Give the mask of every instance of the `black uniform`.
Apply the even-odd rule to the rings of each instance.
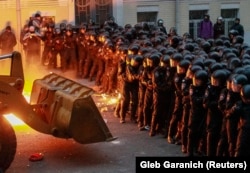
[[[168,116],[171,100],[168,98],[171,92],[170,87],[168,84],[168,68],[160,66],[159,66],[154,69],[152,78],[153,88],[153,110],[152,115],[150,132],[150,136],[154,136],[157,133],[162,133],[165,127],[166,121],[169,119]]]
[[[250,146],[250,137],[249,139],[250,131],[250,107],[249,102],[239,101],[234,107],[234,112],[240,116],[239,130],[237,138],[237,143],[236,148],[235,157],[249,157],[250,155],[249,144]]]
[[[191,85],[190,88],[189,92],[190,98],[190,106],[191,104],[189,123],[188,127],[189,127],[188,133],[188,137],[187,152],[189,156],[193,156],[194,153],[199,151],[200,147],[204,147],[203,146],[206,142],[206,132],[205,134],[206,126],[206,115],[207,111],[203,106],[203,101],[206,88],[206,86],[197,86]]]
[[[185,77],[182,81],[182,100],[183,108],[182,119],[182,123],[181,128],[182,126],[181,133],[182,151],[182,152],[186,153],[187,151],[188,132],[188,123],[190,114],[190,110],[191,106],[190,103],[189,88],[192,83],[192,79],[190,78]]]
[[[216,86],[208,85],[208,86],[206,90],[204,101],[204,106],[208,109],[207,116],[207,156],[216,156],[216,152],[218,143],[220,137],[220,133],[219,133],[221,129],[223,117],[222,111],[219,109],[218,104],[220,94],[222,89],[220,86]]]
[[[47,30],[42,38],[43,43],[44,41],[44,48],[42,54],[41,64],[44,65],[46,65],[47,61],[49,63],[51,62],[50,59],[52,56],[53,41],[54,37],[53,28],[49,28],[48,31]],[[54,64],[49,64],[48,63],[49,67],[53,65]]]
[[[226,124],[227,124],[226,110],[227,100],[229,93],[229,92],[233,92],[227,88],[225,88],[221,91],[218,104],[219,109],[222,111],[223,115],[222,125],[220,133],[220,138],[218,143],[216,156],[220,156],[218,157],[225,156],[229,156],[228,147],[228,140]]]
[[[117,84],[118,82],[117,90],[120,95],[122,93],[124,78],[126,76],[125,71],[126,73],[126,61],[122,59],[120,59],[120,61],[118,63],[117,82],[118,80]],[[115,108],[114,115],[115,117],[120,118],[121,101],[121,99],[120,97]]]
[[[78,59],[77,57],[77,63],[78,69],[77,67],[78,73],[78,77],[82,77],[83,73],[83,69],[87,55],[87,43],[85,39],[85,34],[81,32],[79,32],[76,37],[76,41],[77,55]]]
[[[144,82],[143,84],[142,77],[146,71],[146,66],[144,65],[142,65],[139,70],[139,76],[140,74],[139,81],[139,97],[138,95],[139,99],[137,111],[138,119],[137,118],[138,126],[139,130],[144,130],[144,114],[143,110],[144,104],[144,99],[146,90],[146,86]]]
[[[38,35],[40,34],[33,32],[35,31],[31,31],[29,32],[24,36],[23,40],[27,46],[27,54],[26,61],[27,65],[29,65],[35,63],[37,64],[40,60],[40,51],[41,39],[41,35]]]
[[[182,117],[183,111],[182,95],[182,91],[181,87],[183,78],[184,80],[185,74],[186,73],[182,73],[180,74],[176,73],[174,77],[175,93],[174,109],[172,115],[171,119],[168,133],[168,137],[172,138],[175,140],[172,142],[176,142],[180,141],[181,137],[181,135],[180,131],[181,131],[179,127]]]
[[[229,148],[228,147],[229,152],[229,156],[234,157],[235,153],[237,138],[238,134],[238,130],[239,114],[235,113],[235,111],[231,111],[231,110],[235,103],[241,100],[240,95],[240,93],[236,92],[229,92],[227,100],[226,111],[226,115],[228,120],[226,125],[228,138]]]
[[[126,66],[125,78],[123,88],[121,95],[122,95],[121,102],[120,119],[120,123],[124,123],[125,122],[126,114],[130,107],[130,117],[131,121],[136,121],[136,112],[138,104],[138,99],[139,81],[139,66],[137,67],[135,67],[130,64]]]
[[[145,70],[146,70],[144,74],[143,73],[142,81],[143,83],[146,87],[146,91],[145,91],[143,107],[144,121],[144,128],[147,130],[151,129],[150,128],[152,116],[153,108],[153,85],[152,80],[153,68],[148,66],[147,66]]]
[[[77,65],[76,56],[76,41],[72,30],[67,30],[65,35],[64,38],[64,42],[63,55],[61,64],[63,72],[64,71],[66,71],[68,69],[76,69]]]
[[[53,43],[52,44],[53,46],[51,51],[52,55],[52,57],[50,59],[49,64],[55,68],[60,67],[58,66],[62,66],[57,63],[57,57],[59,54],[59,59],[61,64],[63,56],[64,40],[64,33],[62,33],[58,28],[53,39]]]

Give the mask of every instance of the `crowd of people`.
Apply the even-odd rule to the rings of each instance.
[[[224,19],[220,16],[217,19],[215,23],[214,23],[210,20],[210,16],[209,14],[205,14],[203,19],[200,23],[198,31],[198,37],[205,39],[216,39],[220,37],[220,35],[224,35],[225,33]],[[234,23],[230,28],[230,30],[235,30],[239,33],[238,34],[244,37],[244,28],[242,24],[241,26],[240,19],[241,18],[235,18]]]
[[[92,23],[75,28],[70,25],[62,24],[58,27],[51,25],[46,25],[44,33],[39,32],[40,28],[37,21],[31,22],[25,26],[22,32],[21,41],[28,63],[32,63],[32,59],[51,68],[59,68],[63,71],[74,69],[77,78],[83,78],[94,82],[100,88],[100,92],[111,94],[117,92],[121,94],[113,115],[118,118],[121,125],[129,120],[137,125],[139,130],[148,132],[148,136],[163,135],[168,143],[172,144],[181,145],[181,150],[189,156],[227,156],[231,157],[250,156],[250,151],[248,147],[250,140],[250,46],[244,42],[244,37],[241,32],[243,27],[234,28],[230,30],[228,35],[224,35],[223,31],[214,35],[214,31],[209,35],[202,35],[202,30],[198,38],[191,38],[189,33],[178,34],[175,27],[171,27],[168,32],[163,24],[163,20],[159,20],[156,26],[148,26],[147,23],[127,24],[123,27],[116,24],[113,16],[97,29]],[[40,41],[44,41],[44,47],[41,59],[39,55]],[[201,24],[201,30],[213,24]],[[35,19],[39,21],[41,16],[37,15]],[[207,15],[205,21],[210,20]],[[60,65],[57,63],[60,56]],[[217,18],[220,23],[222,18]]]

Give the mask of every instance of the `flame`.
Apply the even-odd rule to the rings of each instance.
[[[26,124],[20,119],[13,114],[11,113],[9,114],[5,114],[4,116],[12,126],[22,126]],[[26,100],[29,101],[30,97],[30,93],[25,93],[23,94]]]
[[[106,104],[107,105],[112,105],[117,103],[121,96],[120,93],[115,93],[118,95],[116,96],[110,96],[104,93],[105,94],[101,94],[101,96],[103,100]]]
[[[9,123],[13,126],[18,126],[26,124],[25,123],[14,115],[15,114],[7,114],[3,116],[9,121]]]

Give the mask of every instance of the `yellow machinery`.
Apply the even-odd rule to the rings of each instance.
[[[39,132],[52,135],[61,138],[72,138],[76,141],[82,144],[96,143],[97,142],[111,141],[115,139],[110,132],[97,107],[92,98],[93,90],[74,81],[54,73],[51,73],[45,76],[41,79],[34,80],[30,98],[30,103],[28,103],[22,94],[23,88],[25,83],[21,55],[18,51],[11,54],[0,56],[0,66],[1,64],[1,60],[9,59],[9,63],[10,67],[9,74],[4,75],[0,75],[0,156],[0,172],[7,170],[14,158],[16,150],[16,138],[15,133],[11,125],[1,116],[4,114],[12,113],[22,120],[29,126]]]

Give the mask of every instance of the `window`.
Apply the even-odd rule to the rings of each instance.
[[[189,13],[189,32],[192,38],[195,38],[193,39],[197,38],[199,28],[200,24],[200,23],[202,20],[204,16],[204,15],[208,13],[208,10],[190,10]]]
[[[228,33],[230,29],[234,23],[235,18],[239,15],[238,14],[239,9],[235,8],[236,9],[232,8],[234,9],[221,9],[221,16],[223,17],[225,26],[225,35],[228,35]]]
[[[159,10],[159,6],[155,5],[157,6],[152,5],[154,6],[143,5],[141,6],[137,6],[137,23],[147,23],[149,26],[150,27],[154,26],[156,24],[158,12]]]
[[[147,22],[151,23],[152,22],[156,23],[157,17],[157,12],[137,12],[137,21],[138,23],[143,22]]]
[[[75,3],[75,21],[76,25],[80,25],[83,23],[87,24],[90,19],[91,19],[96,22],[95,23],[95,24],[100,25],[104,23],[110,15],[111,17],[112,15],[112,0],[76,0]]]

